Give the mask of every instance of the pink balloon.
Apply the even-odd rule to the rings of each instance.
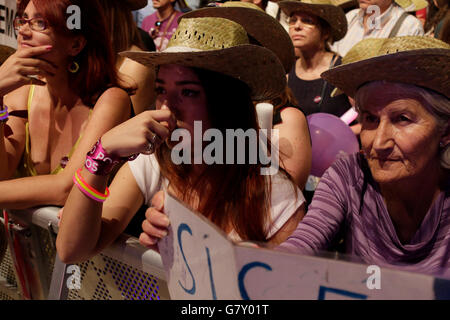
[[[330,167],[339,155],[355,153],[359,151],[359,143],[353,131],[339,118],[331,114],[323,113],[315,113],[307,116],[312,142],[312,161],[311,174],[320,178],[326,170]]]

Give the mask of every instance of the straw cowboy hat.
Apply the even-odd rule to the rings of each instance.
[[[323,19],[330,25],[333,41],[341,40],[345,35],[347,31],[347,20],[343,9],[339,6],[333,4],[332,0],[304,0],[298,1],[292,0],[290,1],[282,1],[278,2],[280,9],[288,16],[297,11],[302,11],[314,15]]]
[[[394,0],[397,4],[405,10],[409,12],[414,12],[425,8],[428,6],[428,2],[425,0]]]
[[[389,38],[373,38],[362,40],[351,49],[342,60],[342,64],[321,74],[321,77],[352,98],[360,86],[368,82],[382,80],[410,84],[427,88],[440,93],[450,99],[450,45],[446,43],[431,37],[411,36]]]
[[[13,54],[16,50],[8,46],[2,45],[0,45],[0,65],[3,64],[3,63],[9,56]]]
[[[166,49],[162,52],[139,52],[127,51],[120,54],[147,66],[155,66],[167,64],[174,64],[205,69],[224,74],[239,79],[248,85],[251,90],[251,95],[254,100],[268,100],[276,97],[285,89],[286,83],[285,72],[281,63],[275,54],[267,48],[250,44],[247,34],[242,26],[233,21],[227,19],[207,17],[203,18],[186,18],[181,20]]]
[[[351,8],[352,7],[356,8],[359,7],[358,0],[330,0],[333,5],[341,7],[343,9]]]
[[[251,3],[235,1],[229,1],[218,7],[209,7],[196,10],[187,13],[180,17],[179,21],[184,18],[211,17],[219,17],[231,20],[243,26],[249,36],[255,40],[258,44],[267,48],[274,52],[278,56],[284,67],[287,74],[295,63],[295,53],[293,45],[288,33],[278,21],[264,11],[259,7]]]
[[[123,1],[127,4],[131,11],[138,10],[147,6],[148,0],[120,0]]]

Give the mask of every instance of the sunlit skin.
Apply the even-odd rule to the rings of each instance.
[[[210,125],[207,108],[207,100],[205,91],[197,75],[190,68],[177,65],[162,65],[159,70],[157,77],[155,90],[157,95],[156,104],[156,109],[160,109],[164,106],[167,106],[177,119],[177,127],[187,129],[191,134],[192,138],[194,134],[194,121],[201,121],[203,130],[209,129]],[[170,147],[175,145],[179,142],[173,142],[167,141]]]
[[[367,101],[361,101],[361,142],[373,176],[376,181],[381,184],[388,184],[393,182],[406,181],[410,179],[418,179],[432,172],[436,172],[439,168],[438,149],[441,136],[435,119],[419,101],[411,95],[406,94],[400,95],[388,84],[367,89],[375,92],[370,92],[365,95]]]

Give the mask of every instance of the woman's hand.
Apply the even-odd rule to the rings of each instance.
[[[49,52],[53,48],[50,46],[40,46],[38,47],[26,48],[18,50],[3,63],[0,68],[0,97],[24,85],[34,84],[39,85],[45,85],[45,82],[33,77],[34,76],[39,76],[46,77],[55,75],[57,67],[46,61],[38,58],[38,56]]]
[[[158,251],[157,244],[158,240],[167,235],[167,229],[170,223],[168,217],[163,213],[164,199],[164,192],[159,190],[152,199],[152,206],[146,212],[146,220],[143,221],[142,225],[143,233],[140,234],[139,240],[142,245],[152,249]]]
[[[176,120],[174,115],[168,108],[158,110],[152,110],[143,112],[109,131],[102,136],[101,140],[103,148],[110,154],[122,157],[127,157],[135,154],[142,153],[146,154],[150,153],[161,145],[165,139],[167,139],[176,126]],[[149,150],[149,143],[153,143],[153,150]]]

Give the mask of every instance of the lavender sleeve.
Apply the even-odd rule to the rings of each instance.
[[[343,224],[348,205],[348,188],[350,184],[344,177],[349,178],[349,171],[344,160],[339,159],[323,175],[316,189],[312,203],[310,205],[306,215],[289,238],[276,249],[284,251],[305,254],[312,254],[320,250],[326,250]]]

